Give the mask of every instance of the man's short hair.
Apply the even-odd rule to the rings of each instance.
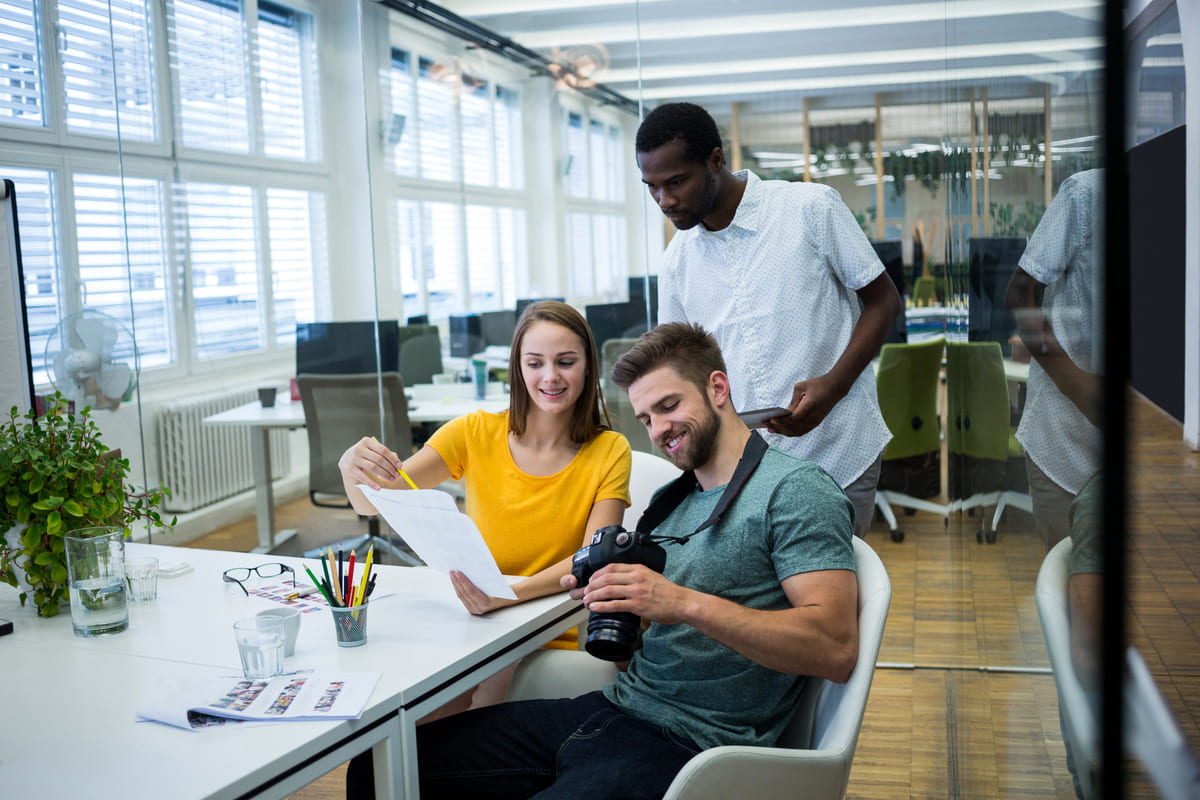
[[[614,365],[611,371],[613,382],[626,391],[636,380],[661,367],[670,366],[682,377],[695,385],[703,394],[706,390],[709,378],[714,371],[727,372],[720,348],[715,338],[698,324],[677,322],[660,325],[642,335],[632,347]]]
[[[640,153],[650,152],[672,141],[682,141],[687,160],[705,164],[714,148],[722,147],[721,136],[713,119],[705,109],[695,104],[684,102],[659,105],[645,117],[638,130],[636,137],[636,151]]]

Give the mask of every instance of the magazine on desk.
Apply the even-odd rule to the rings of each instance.
[[[271,679],[248,679],[235,676],[199,678],[186,683],[168,687],[165,693],[137,712],[136,720],[158,722],[190,730],[215,727],[232,723],[355,719],[361,715],[381,673],[336,673],[307,670],[289,673]]]

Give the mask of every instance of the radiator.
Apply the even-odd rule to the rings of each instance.
[[[187,400],[161,404],[157,419],[158,458],[162,483],[171,491],[171,498],[164,500],[164,510],[175,512],[192,511],[253,488],[254,481],[251,457],[251,428],[208,426],[201,423],[205,417],[257,399],[256,389],[192,397]],[[287,473],[290,460],[287,429],[277,429],[270,432],[271,474],[276,479]]]

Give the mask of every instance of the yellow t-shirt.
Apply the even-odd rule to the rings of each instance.
[[[476,524],[503,574],[529,576],[573,554],[584,543],[586,522],[594,504],[602,499],[621,499],[628,507],[631,452],[627,439],[619,433],[606,430],[584,444],[568,466],[552,476],[532,476],[520,470],[513,461],[508,444],[508,412],[497,413],[477,411],[444,424],[427,442],[442,458],[454,479],[463,479],[466,487],[466,512]],[[575,636],[572,632],[555,641],[574,647]]]
[[[629,505],[630,446],[622,435],[607,430],[583,445],[569,465],[555,475],[535,476],[524,473],[514,464],[508,444],[508,414],[477,411],[449,422],[436,431],[427,443],[440,455],[455,479],[463,478],[466,489],[466,513],[472,518],[504,574],[530,576],[572,554],[584,543],[584,527],[593,505],[602,499],[620,499]]]

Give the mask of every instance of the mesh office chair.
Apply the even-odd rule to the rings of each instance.
[[[948,520],[946,506],[929,500],[941,494],[941,435],[937,399],[945,339],[938,337],[925,342],[909,344],[885,344],[881,349],[876,383],[881,412],[893,436],[883,453],[879,483],[876,495],[876,507],[888,524],[893,541],[903,541],[904,533],[898,526],[892,507],[897,506],[913,511],[922,510],[941,515]]]
[[[625,391],[612,382],[611,373],[612,366],[637,342],[636,338],[616,338],[607,340],[601,345],[601,390],[610,415],[614,430],[626,436],[633,450],[653,454],[656,450],[644,426],[636,417]]]
[[[948,409],[947,440],[951,460],[949,472],[951,511],[996,505],[990,526],[985,518],[976,536],[978,541],[995,542],[996,528],[1006,508],[1012,506],[1031,512],[1032,504],[1029,494],[1006,489],[1008,460],[1021,458],[1021,451],[1012,426],[1007,381],[1000,344],[993,342],[951,342],[947,343],[947,401]]]
[[[405,455],[411,450],[412,434],[402,380],[397,372],[385,372],[378,375],[374,373],[330,375],[302,374],[296,379],[304,410],[309,447],[309,497],[314,505],[331,508],[350,508],[337,462],[343,452],[364,436],[373,436],[398,453]],[[375,516],[368,518],[368,533],[351,541],[340,542],[343,548],[359,548],[368,543],[375,545],[376,557],[389,554],[402,564],[421,565],[421,561],[380,534],[380,518]],[[383,392],[383,426],[380,430],[380,384]],[[306,558],[319,556],[326,548],[318,548],[305,553]]]
[[[857,663],[847,683],[809,678],[797,702],[795,715],[774,747],[718,746],[701,752],[688,761],[670,786],[663,800],[726,800],[732,796],[769,800],[802,797],[806,800],[840,800],[844,797],[891,599],[891,584],[884,565],[870,545],[855,536],[853,543],[858,583],[859,650]],[[515,673],[506,700],[571,697],[611,684],[617,667],[579,651],[541,649],[524,658]]]

